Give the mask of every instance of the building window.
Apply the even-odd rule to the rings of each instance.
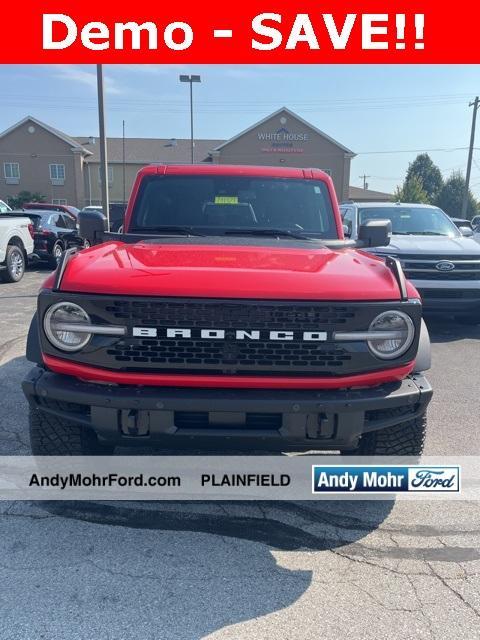
[[[65,179],[65,165],[61,164],[50,164],[49,167],[51,184],[59,186],[64,185]]]
[[[113,184],[113,166],[109,165],[108,168],[108,184],[111,185]],[[98,167],[98,181],[100,185],[101,183],[101,167]]]
[[[61,199],[56,198],[58,199],[53,198],[52,200],[52,204],[59,205],[67,205],[67,200],[65,199],[59,198]]]
[[[20,180],[20,174],[19,163],[11,162],[4,162],[4,175],[6,184],[18,184]]]

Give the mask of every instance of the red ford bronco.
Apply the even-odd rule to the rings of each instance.
[[[103,216],[91,211],[80,215],[81,234],[93,245],[88,250],[68,250],[54,273],[44,283],[28,336],[27,358],[35,364],[22,385],[30,406],[31,445],[34,455],[111,453],[116,445],[150,445],[158,447],[288,450],[337,450],[350,453],[418,455],[422,450],[426,428],[425,411],[433,391],[422,373],[430,367],[430,346],[418,291],[405,279],[398,259],[374,257],[362,249],[389,244],[390,222],[373,220],[359,228],[358,241],[345,240],[333,185],[329,176],[317,169],[207,165],[194,166],[151,166],[139,171],[127,209],[122,233],[106,233]]]

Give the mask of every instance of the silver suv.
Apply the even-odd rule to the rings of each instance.
[[[391,255],[399,259],[407,277],[414,285],[422,296],[425,312],[454,314],[460,322],[476,324],[480,322],[480,244],[471,237],[471,229],[459,229],[441,209],[430,205],[395,203],[364,202],[366,203],[344,203],[340,207],[345,233],[349,237],[356,239],[360,224],[373,219],[389,219],[392,224],[392,237],[389,246],[372,251],[377,255]]]

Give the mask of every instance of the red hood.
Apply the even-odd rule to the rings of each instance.
[[[397,300],[400,296],[397,284],[392,274],[379,259],[359,251],[351,250],[332,251],[326,248],[286,248],[266,246],[230,246],[138,243],[133,245],[116,242],[110,242],[80,252],[71,259],[64,274],[61,287],[63,291],[122,295],[227,298],[287,299],[308,300]],[[415,290],[411,286],[410,295],[417,297]]]

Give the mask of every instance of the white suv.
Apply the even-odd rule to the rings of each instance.
[[[2,200],[0,200],[0,214],[7,213],[12,211],[10,207]]]
[[[0,276],[4,281],[11,282],[18,282],[23,277],[28,258],[33,252],[34,247],[33,234],[33,226],[28,215],[8,211],[0,213]]]
[[[357,239],[359,226],[369,220],[390,220],[392,225],[392,236],[389,246],[371,251],[379,256],[389,255],[399,259],[407,277],[421,294],[424,312],[430,313],[454,315],[459,322],[469,324],[480,324],[480,245],[473,236],[470,228],[459,229],[443,211],[437,207],[423,204],[376,202],[342,203],[340,209],[346,236]]]

